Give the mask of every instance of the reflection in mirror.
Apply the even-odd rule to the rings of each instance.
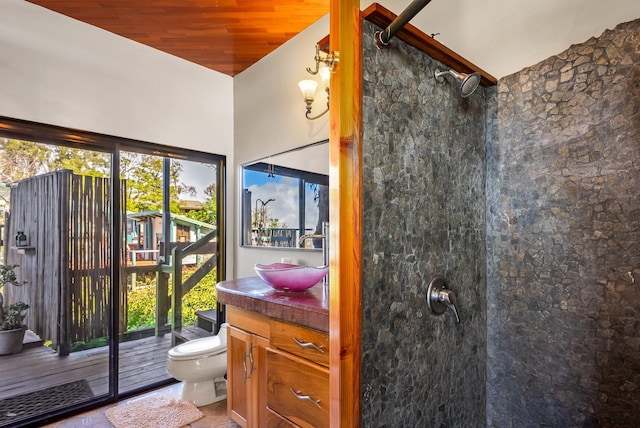
[[[242,166],[243,189],[242,194],[242,245],[252,247],[321,249],[322,245],[322,238],[299,240],[304,235],[322,235],[324,223],[328,222],[329,216],[328,190],[329,180],[328,139],[320,142],[298,148],[250,163]]]

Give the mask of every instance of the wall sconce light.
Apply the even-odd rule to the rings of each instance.
[[[314,99],[314,97],[318,84],[315,80],[303,80],[298,83],[306,105],[306,118],[310,120],[315,120],[327,113],[329,110],[329,100],[330,90],[329,86],[330,76],[330,71],[328,67],[322,67],[319,71],[324,88],[327,94],[327,107],[323,112],[315,116],[311,116],[312,106]]]
[[[327,108],[321,113],[315,116],[310,116],[315,93],[318,85],[315,80],[303,80],[298,83],[306,105],[306,118],[310,120],[314,120],[319,118],[329,111],[329,99],[330,91],[329,86],[330,78],[330,74],[338,60],[336,53],[322,57],[320,55],[319,46],[315,45],[316,53],[314,58],[315,64],[315,69],[307,68],[307,72],[313,75],[320,74],[323,86],[327,94]],[[320,62],[321,62],[327,66],[320,67]]]

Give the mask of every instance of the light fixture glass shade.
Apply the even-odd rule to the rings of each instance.
[[[298,84],[302,93],[304,98],[307,99],[313,99],[315,92],[317,88],[317,82],[313,80],[303,80],[298,83]]]
[[[329,87],[330,81],[330,71],[329,67],[324,66],[320,68],[319,73],[322,80],[323,86],[325,88]]]

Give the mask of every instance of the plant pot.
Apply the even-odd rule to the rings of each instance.
[[[10,330],[0,330],[0,355],[14,354],[21,352],[23,345],[24,336],[25,336],[26,327]]]

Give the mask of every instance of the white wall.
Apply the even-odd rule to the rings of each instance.
[[[21,119],[214,153],[227,156],[228,165],[233,165],[233,78],[224,75],[21,0],[0,0],[0,115]],[[228,218],[233,218],[233,204],[229,203]],[[228,236],[234,236],[231,221],[228,227]],[[228,257],[228,272],[232,271],[232,257]],[[227,253],[233,251],[230,238]],[[233,187],[229,187],[229,195],[233,195]]]
[[[583,42],[594,36],[598,36],[607,29],[613,29],[617,24],[640,18],[640,0],[546,0],[528,1],[500,0],[433,0],[409,22],[427,34],[438,33],[436,39],[461,56],[498,78],[511,74],[563,51],[570,45]],[[377,0],[379,4],[399,15],[413,0]],[[365,10],[374,0],[361,0],[361,8]]]
[[[237,226],[233,235],[236,251],[234,257],[236,262],[235,277],[255,276],[253,266],[257,263],[270,263],[277,262],[284,257],[291,258],[294,263],[317,265],[322,264],[322,255],[320,251],[291,250],[272,250],[240,247],[240,203],[239,196],[241,191],[240,174],[241,164],[259,159],[297,147],[329,138],[329,114],[311,122],[305,118],[305,105],[297,84],[299,80],[315,78],[306,72],[306,67],[314,66],[315,44],[329,33],[329,19],[327,15],[263,59],[234,78],[234,110],[235,142],[234,146],[235,158],[234,171],[238,180],[233,196],[237,214],[234,219]],[[312,114],[323,111],[326,106],[326,98],[318,78],[319,85],[314,104]]]

